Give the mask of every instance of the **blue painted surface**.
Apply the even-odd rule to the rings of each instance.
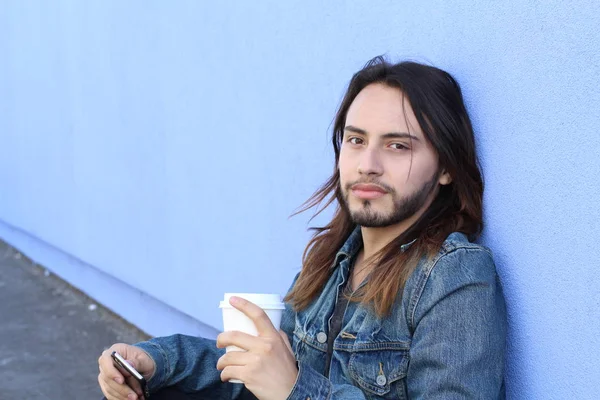
[[[112,301],[111,307],[154,334],[165,332],[140,315],[156,309],[156,322],[201,333],[221,326],[218,302],[224,291],[284,292],[300,264],[308,216],[286,218],[329,174],[332,164],[327,133],[337,104],[352,73],[372,56],[386,52],[392,59],[409,58],[429,62],[451,71],[461,83],[474,121],[486,183],[486,242],[494,251],[506,293],[511,320],[507,386],[510,399],[595,399],[600,375],[600,312],[600,264],[595,253],[599,238],[600,112],[600,5],[597,1],[563,2],[406,1],[360,2],[217,2],[4,1],[0,7],[0,231],[3,237],[105,303],[112,296],[145,296],[139,302]],[[177,321],[168,320],[171,309],[183,313]],[[188,315],[202,323],[192,327]]]

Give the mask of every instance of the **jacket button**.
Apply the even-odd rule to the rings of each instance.
[[[322,344],[327,342],[327,335],[323,332],[319,332],[317,335],[317,341]]]
[[[376,379],[376,383],[380,386],[384,386],[385,385],[387,381],[385,376],[383,375],[378,375]]]

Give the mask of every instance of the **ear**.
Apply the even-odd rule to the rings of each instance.
[[[444,170],[440,176],[439,180],[438,181],[440,185],[447,185],[451,183],[452,182],[452,178],[449,173]]]

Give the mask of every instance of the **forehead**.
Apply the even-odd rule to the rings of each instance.
[[[413,134],[420,138],[424,137],[422,133],[411,106],[409,102],[400,89],[395,88],[379,83],[367,85],[355,98],[348,109],[346,117],[346,125],[350,125],[355,126],[364,130],[371,134],[382,134],[390,132],[404,132]]]

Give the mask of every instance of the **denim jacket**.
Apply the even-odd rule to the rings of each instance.
[[[280,328],[289,336],[300,372],[288,400],[397,399],[504,399],[503,373],[505,356],[506,316],[504,299],[491,253],[487,248],[470,242],[463,233],[451,233],[435,257],[421,259],[386,318],[378,318],[369,308],[351,301],[344,315],[341,332],[335,339],[329,373],[324,372],[327,354],[328,323],[334,308],[338,290],[348,278],[349,264],[362,245],[361,228],[357,228],[338,252],[332,267],[332,274],[318,298],[308,308],[296,313],[287,305]],[[151,390],[174,385],[186,392],[204,393],[210,399],[251,399],[255,398],[242,384],[222,383],[215,365],[225,350],[217,348],[214,340],[182,335],[174,335],[136,344],[150,355],[156,363],[156,370],[148,383]]]

